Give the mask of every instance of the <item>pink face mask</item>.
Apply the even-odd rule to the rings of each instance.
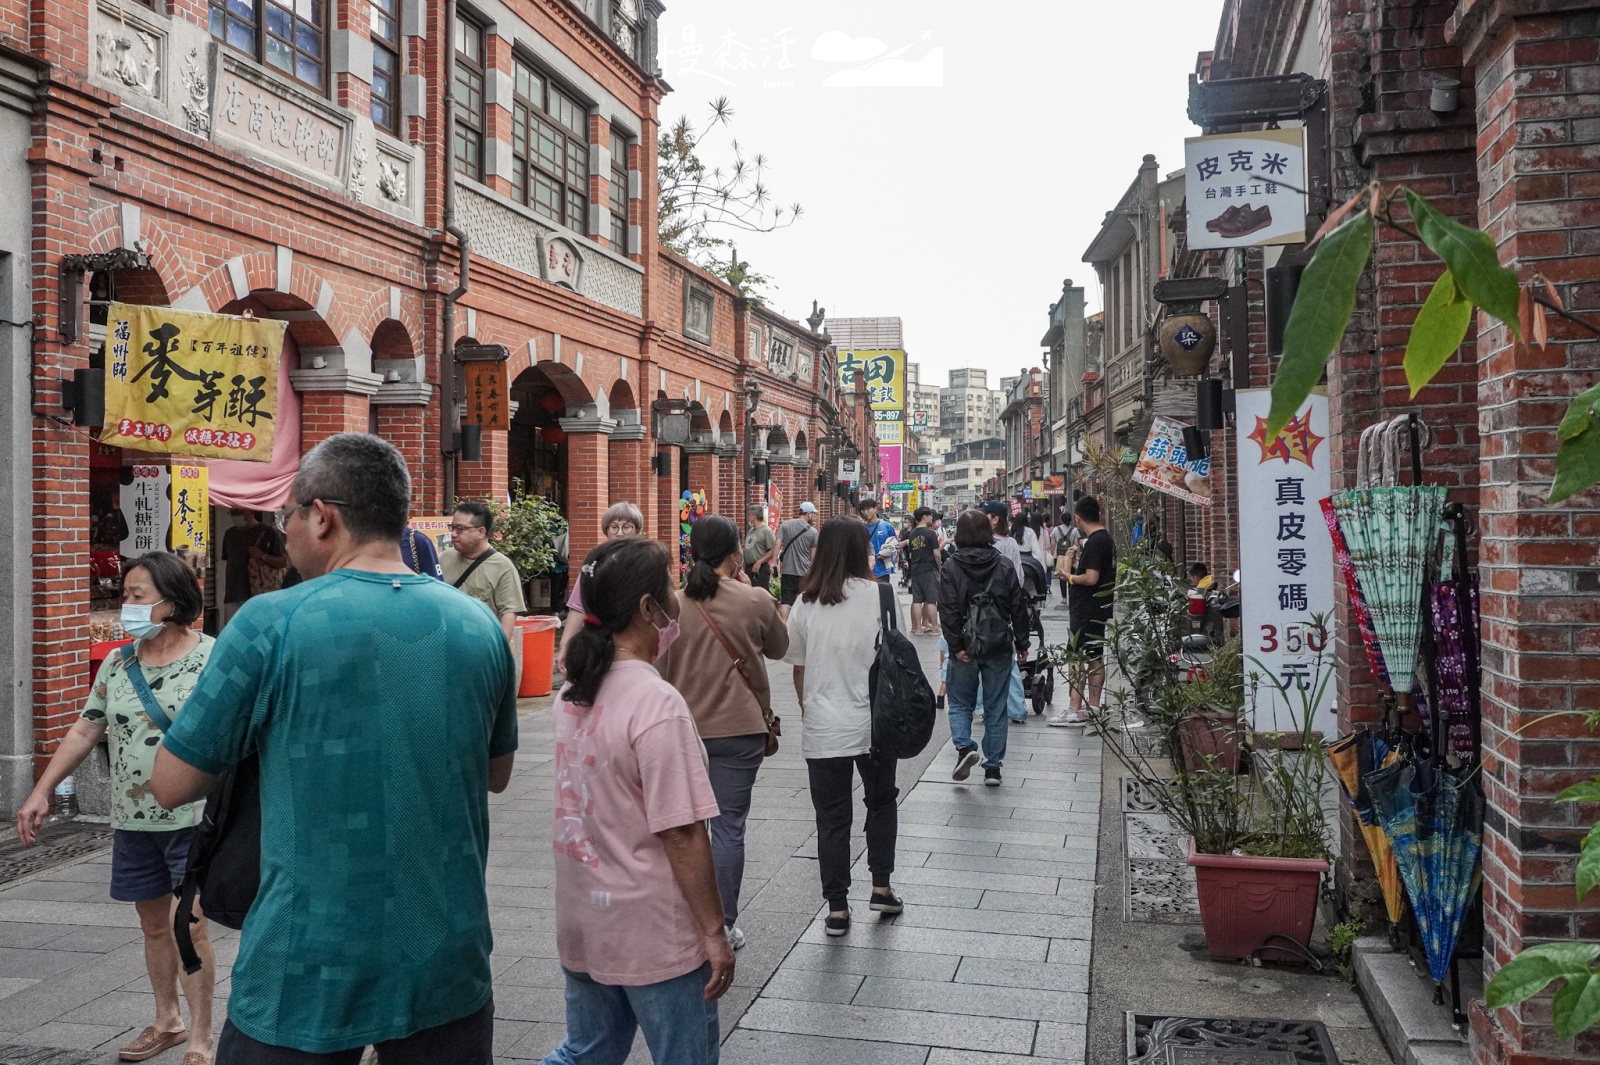
[[[668,650],[681,634],[681,627],[678,619],[671,619],[665,627],[656,626],[658,637],[658,644],[652,660],[658,662],[666,654]]]

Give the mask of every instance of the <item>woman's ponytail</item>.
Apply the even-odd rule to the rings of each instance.
[[[721,578],[716,568],[731,554],[739,551],[741,547],[738,529],[730,519],[719,515],[711,515],[700,519],[691,527],[690,540],[691,553],[695,561],[686,579],[685,593],[691,600],[706,601],[713,599],[717,593]]]
[[[666,550],[654,541],[630,538],[603,542],[590,551],[580,571],[580,595],[585,617],[565,652],[567,684],[561,695],[569,704],[591,706],[616,657],[615,635],[632,625],[641,597],[648,595],[661,602],[671,593]]]

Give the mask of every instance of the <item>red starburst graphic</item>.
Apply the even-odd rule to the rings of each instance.
[[[1315,434],[1310,427],[1310,410],[1290,421],[1270,442],[1266,439],[1267,419],[1257,416],[1255,430],[1247,437],[1260,446],[1262,454],[1260,462],[1265,463],[1278,458],[1286,465],[1292,460],[1299,461],[1312,468],[1317,447],[1325,438]]]

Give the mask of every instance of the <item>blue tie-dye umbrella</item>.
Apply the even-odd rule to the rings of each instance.
[[[1481,875],[1480,856],[1482,842],[1483,800],[1475,770],[1469,767],[1458,770],[1440,768],[1429,759],[1400,762],[1364,775],[1368,793],[1393,850],[1420,931],[1431,974],[1436,983],[1442,983],[1449,969],[1463,920],[1477,892]]]

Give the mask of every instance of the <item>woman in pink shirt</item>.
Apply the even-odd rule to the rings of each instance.
[[[594,547],[581,569],[582,622],[567,651],[567,680],[552,709],[555,726],[554,835],[558,951],[566,980],[567,1036],[543,1065],[622,1065],[641,1027],[654,1061],[676,1065],[715,1065],[720,1052],[716,1001],[730,987],[734,972],[705,821],[718,815],[696,726],[684,699],[660,677],[654,665],[678,634],[679,603],[670,583],[668,551],[655,541],[627,537]]]

